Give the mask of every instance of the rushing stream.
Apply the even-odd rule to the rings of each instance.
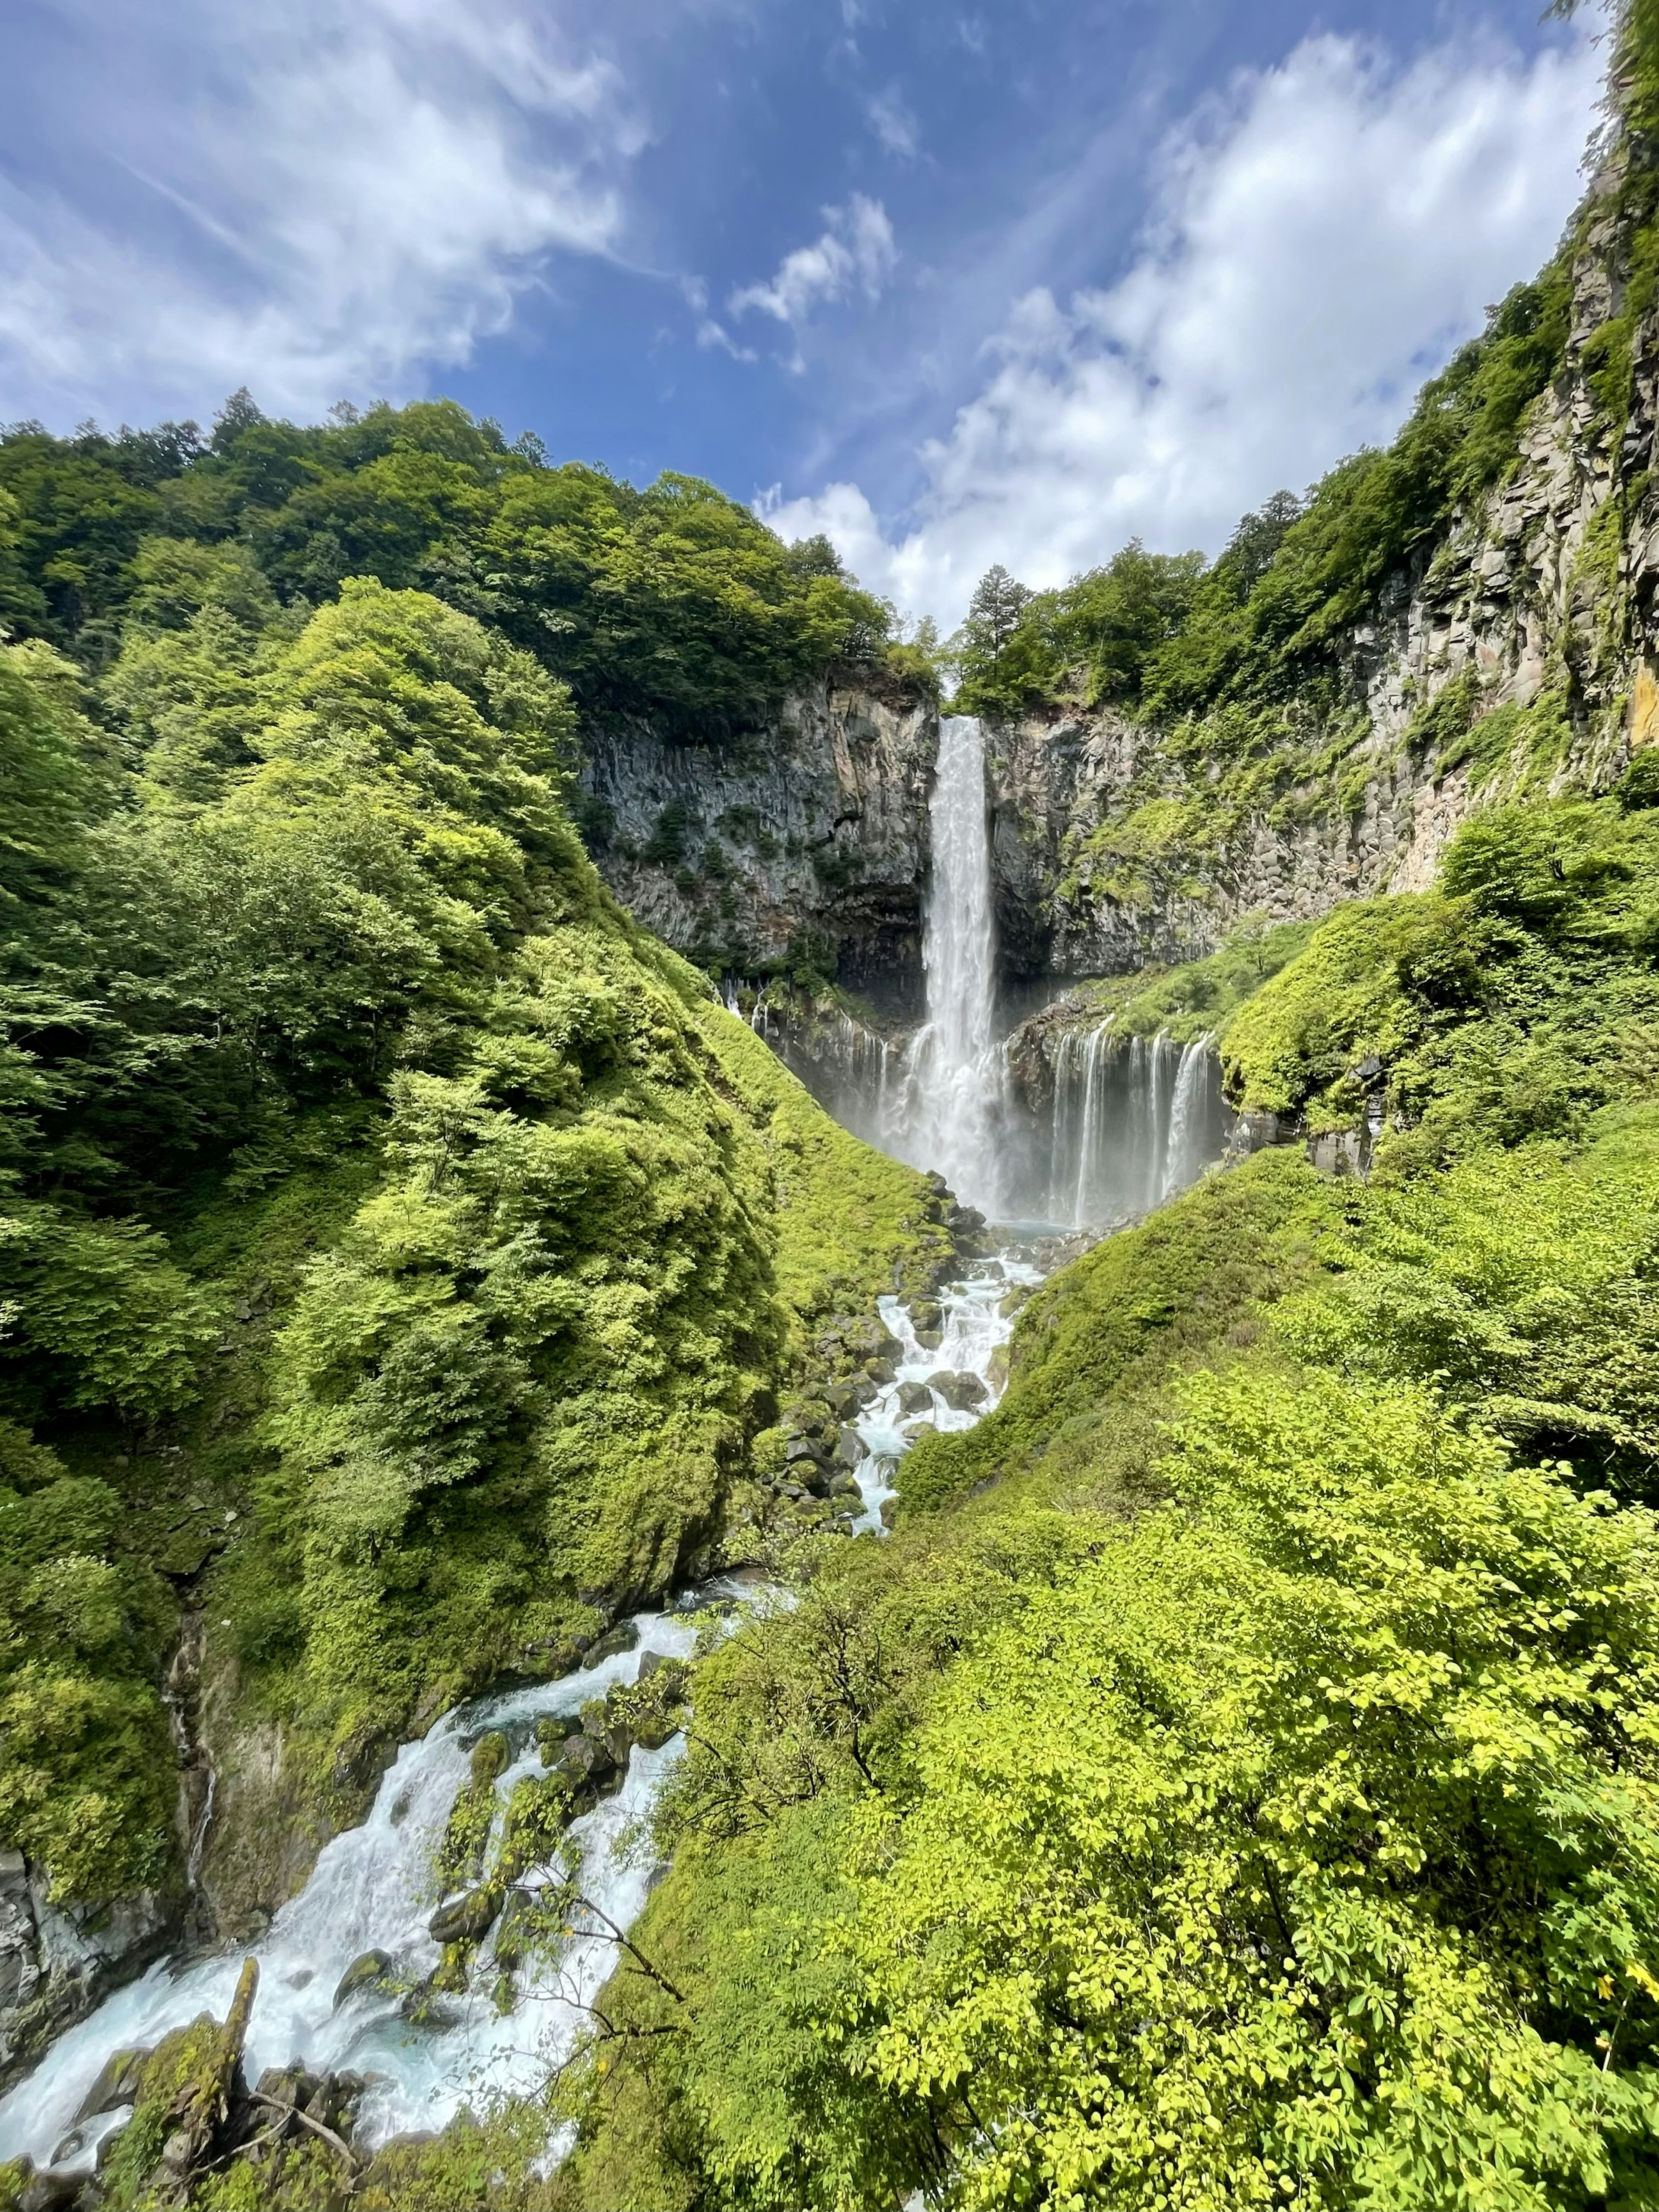
[[[491,1730],[507,1736],[510,1762],[495,1784],[499,1817],[515,1784],[543,1771],[537,1726],[636,1679],[647,1654],[691,1656],[709,1611],[740,1619],[743,1605],[787,1602],[781,1593],[718,1581],[633,1620],[635,1644],[562,1679],[492,1694],[458,1706],[398,1753],[364,1822],[325,1845],[307,1882],[252,1948],[261,1969],[244,2058],[249,2078],[289,2063],[368,2078],[356,2134],[365,2148],[414,2129],[440,2129],[465,2106],[536,2089],[574,2048],[597,1994],[657,1875],[647,1820],[683,1748],[677,1736],[655,1751],[634,1744],[621,1788],[570,1826],[580,1858],[574,1889],[596,1912],[551,1957],[526,1960],[512,2010],[496,2007],[495,1928],[479,1943],[465,1990],[444,1998],[419,2025],[405,2016],[402,1995],[439,1967],[442,1948],[427,1924],[438,1904],[435,1858],[476,1742]],[[931,809],[934,860],[924,913],[928,1019],[895,1070],[883,1046],[875,1075],[879,1142],[920,1166],[939,1169],[959,1197],[997,1218],[1018,1206],[1051,1224],[1083,1225],[1124,1202],[1147,1206],[1197,1174],[1218,1149],[1212,1054],[1155,1040],[1121,1051],[1104,1034],[1064,1046],[1056,1071],[1054,1145],[1035,1149],[1012,1105],[994,1028],[995,949],[982,727],[972,718],[945,719]],[[969,1429],[1000,1395],[994,1354],[1012,1334],[1009,1292],[1042,1279],[1046,1238],[1040,1226],[941,1290],[938,1343],[924,1345],[908,1310],[890,1297],[878,1308],[902,1357],[855,1424],[863,1449],[853,1472],[862,1499],[854,1533],[879,1534],[898,1461],[922,1429]],[[76,2118],[112,2053],[149,2045],[203,2013],[226,2014],[246,1950],[240,1945],[216,1954],[158,1963],[64,2034],[0,2106],[0,2160],[26,2153],[64,2176],[89,2169],[114,2117]],[[335,2000],[346,1970],[372,1951],[386,1954],[390,1975]]]
[[[434,2024],[416,2027],[401,2015],[398,1994],[380,1985],[334,2004],[334,1991],[349,1965],[372,1949],[386,1953],[398,1982],[415,1983],[438,1966],[441,1948],[426,1924],[439,1899],[431,1869],[453,1803],[468,1777],[470,1747],[489,1729],[507,1735],[513,1759],[495,1785],[501,1806],[519,1779],[542,1771],[535,1726],[636,1678],[645,1653],[689,1657],[710,1607],[731,1609],[743,1593],[721,1579],[685,1595],[669,1611],[636,1614],[637,1646],[571,1675],[465,1703],[399,1751],[364,1822],[325,1845],[309,1880],[255,1945],[155,1966],[59,2039],[36,2069],[0,2103],[0,2160],[28,2153],[41,2167],[68,2142],[59,2172],[89,2169],[106,2125],[74,2128],[77,2111],[112,2051],[147,2045],[204,2012],[224,2016],[249,1948],[261,1964],[258,1990],[245,2051],[248,2075],[302,2058],[312,2070],[352,2070],[371,2078],[356,2132],[365,2148],[409,2130],[440,2128],[465,2106],[536,2089],[574,2046],[589,2003],[617,1964],[615,1941],[599,1925],[570,1939],[556,1958],[526,1964],[518,2006],[504,2015],[494,2005],[494,1931],[480,1944],[466,1993],[448,1999]],[[866,1449],[853,1471],[863,1499],[859,1529],[878,1532],[895,1468],[919,1421],[951,1431],[969,1428],[996,1399],[991,1359],[1013,1326],[998,1310],[1012,1286],[1041,1279],[1035,1248],[1023,1246],[978,1264],[939,1294],[944,1325],[939,1346],[925,1348],[897,1299],[880,1301],[882,1317],[903,1349],[894,1382],[880,1391],[855,1425]],[[678,1736],[656,1752],[634,1746],[622,1788],[571,1826],[583,1856],[575,1887],[620,1929],[631,1925],[659,1871],[641,1828],[683,1747]],[[955,1410],[925,1380],[941,1369],[980,1376],[987,1394],[977,1411]],[[932,1403],[907,1413],[921,1391]]]

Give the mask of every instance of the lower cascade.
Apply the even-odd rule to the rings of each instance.
[[[725,1577],[684,1593],[667,1610],[633,1614],[595,1648],[601,1656],[573,1674],[463,1703],[399,1750],[363,1823],[325,1844],[307,1881],[255,1945],[159,1962],[68,2031],[0,2104],[0,2160],[28,2156],[56,2182],[88,2174],[131,2107],[110,2100],[118,2057],[145,2050],[202,2015],[228,2013],[249,1957],[259,1971],[244,2049],[249,2084],[299,2064],[360,2083],[353,2147],[365,2153],[410,2130],[439,2129],[477,2100],[535,2093],[577,2045],[591,2003],[617,1964],[618,1948],[660,1871],[646,1825],[684,1749],[683,1735],[627,1749],[617,1788],[571,1824],[573,1911],[566,1940],[520,1962],[515,2003],[503,2009],[495,1993],[509,1955],[511,1911],[504,1908],[478,1945],[462,1989],[434,1987],[445,1947],[432,1928],[459,1901],[441,1896],[434,1869],[453,1807],[476,1771],[472,1754],[487,1737],[505,1738],[506,1759],[492,1785],[491,1842],[499,1841],[514,1787],[544,1772],[545,1748],[588,1705],[665,1661],[684,1661],[750,1607],[787,1602],[783,1593]],[[878,1388],[857,1419],[858,1532],[881,1533],[896,1462],[922,1430],[966,1431],[997,1402],[1002,1386],[998,1353],[1012,1334],[1010,1294],[1042,1280],[1045,1252],[1030,1241],[976,1262],[938,1293],[939,1321],[925,1345],[908,1310],[896,1297],[879,1300],[880,1318],[894,1345],[893,1380]],[[531,1895],[556,1875],[538,1867],[520,1884]]]

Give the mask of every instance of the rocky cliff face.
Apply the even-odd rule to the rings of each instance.
[[[1635,748],[1658,739],[1659,499],[1649,487],[1659,418],[1659,321],[1650,315],[1630,333],[1632,373],[1627,419],[1620,423],[1607,399],[1608,335],[1625,310],[1629,240],[1611,211],[1589,224],[1573,270],[1573,324],[1565,368],[1530,410],[1513,474],[1385,586],[1373,619],[1353,631],[1342,672],[1346,702],[1312,729],[1287,710],[1281,758],[1260,804],[1193,834],[1205,786],[1222,780],[1223,747],[1177,773],[1162,754],[1163,733],[1109,714],[1089,720],[1039,716],[996,731],[992,750],[1001,942],[1015,971],[1104,975],[1203,955],[1245,914],[1273,921],[1313,918],[1346,897],[1425,888],[1454,830],[1474,810],[1530,784],[1594,790],[1613,780]],[[1592,204],[1610,203],[1618,176],[1610,167],[1593,186]],[[1172,835],[1158,806],[1182,810]]]
[[[1659,419],[1659,325],[1652,316],[1624,331],[1629,237],[1614,209],[1617,155],[1596,181],[1573,274],[1573,325],[1564,369],[1528,413],[1513,471],[1383,586],[1370,619],[1351,633],[1332,703],[1289,702],[1253,731],[1248,775],[1240,775],[1238,725],[1224,714],[1173,749],[1167,732],[1116,714],[1038,714],[988,733],[1001,962],[1009,978],[1109,975],[1204,955],[1245,915],[1271,921],[1319,916],[1344,898],[1425,887],[1449,837],[1468,812],[1523,787],[1597,789],[1616,775],[1633,747],[1659,739],[1659,497],[1649,488]],[[803,954],[902,1017],[920,1011],[920,904],[928,857],[927,804],[938,725],[926,701],[897,690],[878,696],[851,676],[791,703],[778,728],[739,750],[669,747],[643,731],[594,738],[585,777],[597,855],[613,888],[654,929],[709,963],[750,974]],[[1610,331],[1631,347],[1629,398],[1609,399]]]
[[[714,747],[671,744],[641,726],[589,733],[582,775],[585,833],[610,887],[653,931],[707,965],[751,975],[803,958],[905,1016],[921,1010],[921,893],[927,863],[927,789],[938,743],[938,712],[926,696],[896,683],[878,690],[869,672],[832,673],[827,681],[786,704],[777,726],[738,744]]]

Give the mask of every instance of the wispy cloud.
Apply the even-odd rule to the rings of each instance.
[[[1276,68],[1244,74],[1165,143],[1154,181],[1152,220],[1121,279],[1063,301],[1039,287],[1012,303],[983,353],[983,379],[946,434],[922,446],[923,495],[893,527],[856,483],[832,483],[814,497],[761,502],[773,526],[792,538],[826,530],[866,582],[949,623],[958,617],[975,579],[996,560],[1041,586],[1099,562],[1137,533],[1158,548],[1217,547],[1241,513],[1283,485],[1300,489],[1346,451],[1392,434],[1420,380],[1480,323],[1484,306],[1548,257],[1577,191],[1577,162],[1597,98],[1598,60],[1587,39],[1528,60],[1489,43],[1445,44],[1402,70],[1363,43],[1328,35],[1304,40]]]
[[[872,132],[885,150],[900,158],[913,159],[921,149],[921,127],[917,118],[896,84],[867,100],[866,112]]]
[[[878,299],[896,263],[897,252],[892,227],[881,203],[855,193],[845,207],[823,210],[825,228],[816,240],[786,255],[771,279],[734,289],[727,305],[733,316],[757,311],[798,329],[818,307],[848,298],[856,287],[872,301]]]
[[[78,103],[85,144],[59,149],[59,185],[0,184],[0,378],[13,393],[49,392],[61,403],[201,409],[245,380],[270,405],[313,414],[337,396],[398,391],[422,366],[465,361],[480,337],[503,326],[550,256],[612,254],[622,233],[626,178],[647,133],[616,64],[545,9],[522,12],[513,0],[363,0],[344,14],[321,1],[143,0],[117,32],[88,20],[88,51],[99,56]],[[118,76],[122,38],[189,107],[188,129]],[[125,190],[98,189],[112,168],[126,174]]]
[[[713,318],[705,318],[697,327],[696,341],[700,349],[723,350],[738,362],[753,363],[758,357],[754,349],[739,345],[724,326]]]

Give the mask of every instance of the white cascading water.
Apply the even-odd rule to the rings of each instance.
[[[526,1964],[517,2008],[504,2014],[495,2007],[494,1933],[481,1942],[466,1993],[443,2000],[440,2022],[419,2027],[404,2020],[395,1995],[368,1988],[335,2008],[332,1993],[349,1966],[373,1948],[386,1952],[405,1984],[432,1972],[441,1954],[426,1924],[439,1899],[431,1869],[456,1796],[469,1777],[469,1748],[489,1729],[507,1735],[513,1759],[495,1785],[500,1809],[520,1779],[542,1772],[534,1723],[544,1717],[573,1713],[615,1683],[634,1681],[645,1651],[689,1657],[696,1644],[700,1611],[735,1594],[718,1581],[667,1613],[635,1615],[638,1646],[571,1676],[471,1701],[443,1716],[422,1739],[403,1745],[364,1822],[325,1845],[307,1882],[255,1945],[155,1966],[58,2039],[33,2072],[0,2101],[0,2161],[26,2154],[64,2180],[88,2172],[112,2119],[74,2127],[76,2112],[112,2051],[147,2046],[204,2012],[224,2017],[249,1948],[260,1963],[260,1980],[246,2044],[247,2076],[301,2059],[311,2068],[371,2075],[356,2136],[364,2148],[413,2129],[439,2129],[464,2108],[538,2090],[573,2048],[618,1956],[615,1939],[595,1920],[554,1959]],[[864,1450],[853,1471],[862,1497],[857,1530],[879,1533],[895,1469],[920,1424],[954,1431],[970,1428],[997,1401],[990,1360],[1013,1328],[999,1309],[1012,1287],[1039,1281],[1042,1270],[1012,1253],[975,1263],[964,1279],[939,1291],[943,1337],[937,1349],[924,1348],[898,1299],[882,1298],[878,1310],[902,1348],[895,1378],[855,1424]],[[624,1934],[638,1915],[660,1869],[644,1826],[684,1747],[678,1736],[658,1752],[634,1747],[622,1790],[574,1823],[569,1833],[581,1850],[576,1889]],[[986,1389],[977,1408],[957,1409],[927,1379],[941,1370],[977,1375]]]
[[[1221,1094],[1213,1038],[1203,1035],[1181,1048],[1167,1036],[1121,1038],[1104,1022],[1086,1033],[1067,1030],[1055,1047],[1047,1210],[1052,1218],[1077,1229],[1092,1228],[1149,1211],[1193,1182],[1220,1155],[1230,1117]]]
[[[983,726],[976,716],[950,716],[943,719],[930,815],[933,861],[924,912],[923,950],[927,1018],[907,1053],[902,1088],[892,1111],[891,1149],[914,1164],[939,1171],[959,1199],[995,1218],[1001,1210],[1000,1141],[1005,1103],[1005,1068],[995,1036],[995,931],[986,793]]]

